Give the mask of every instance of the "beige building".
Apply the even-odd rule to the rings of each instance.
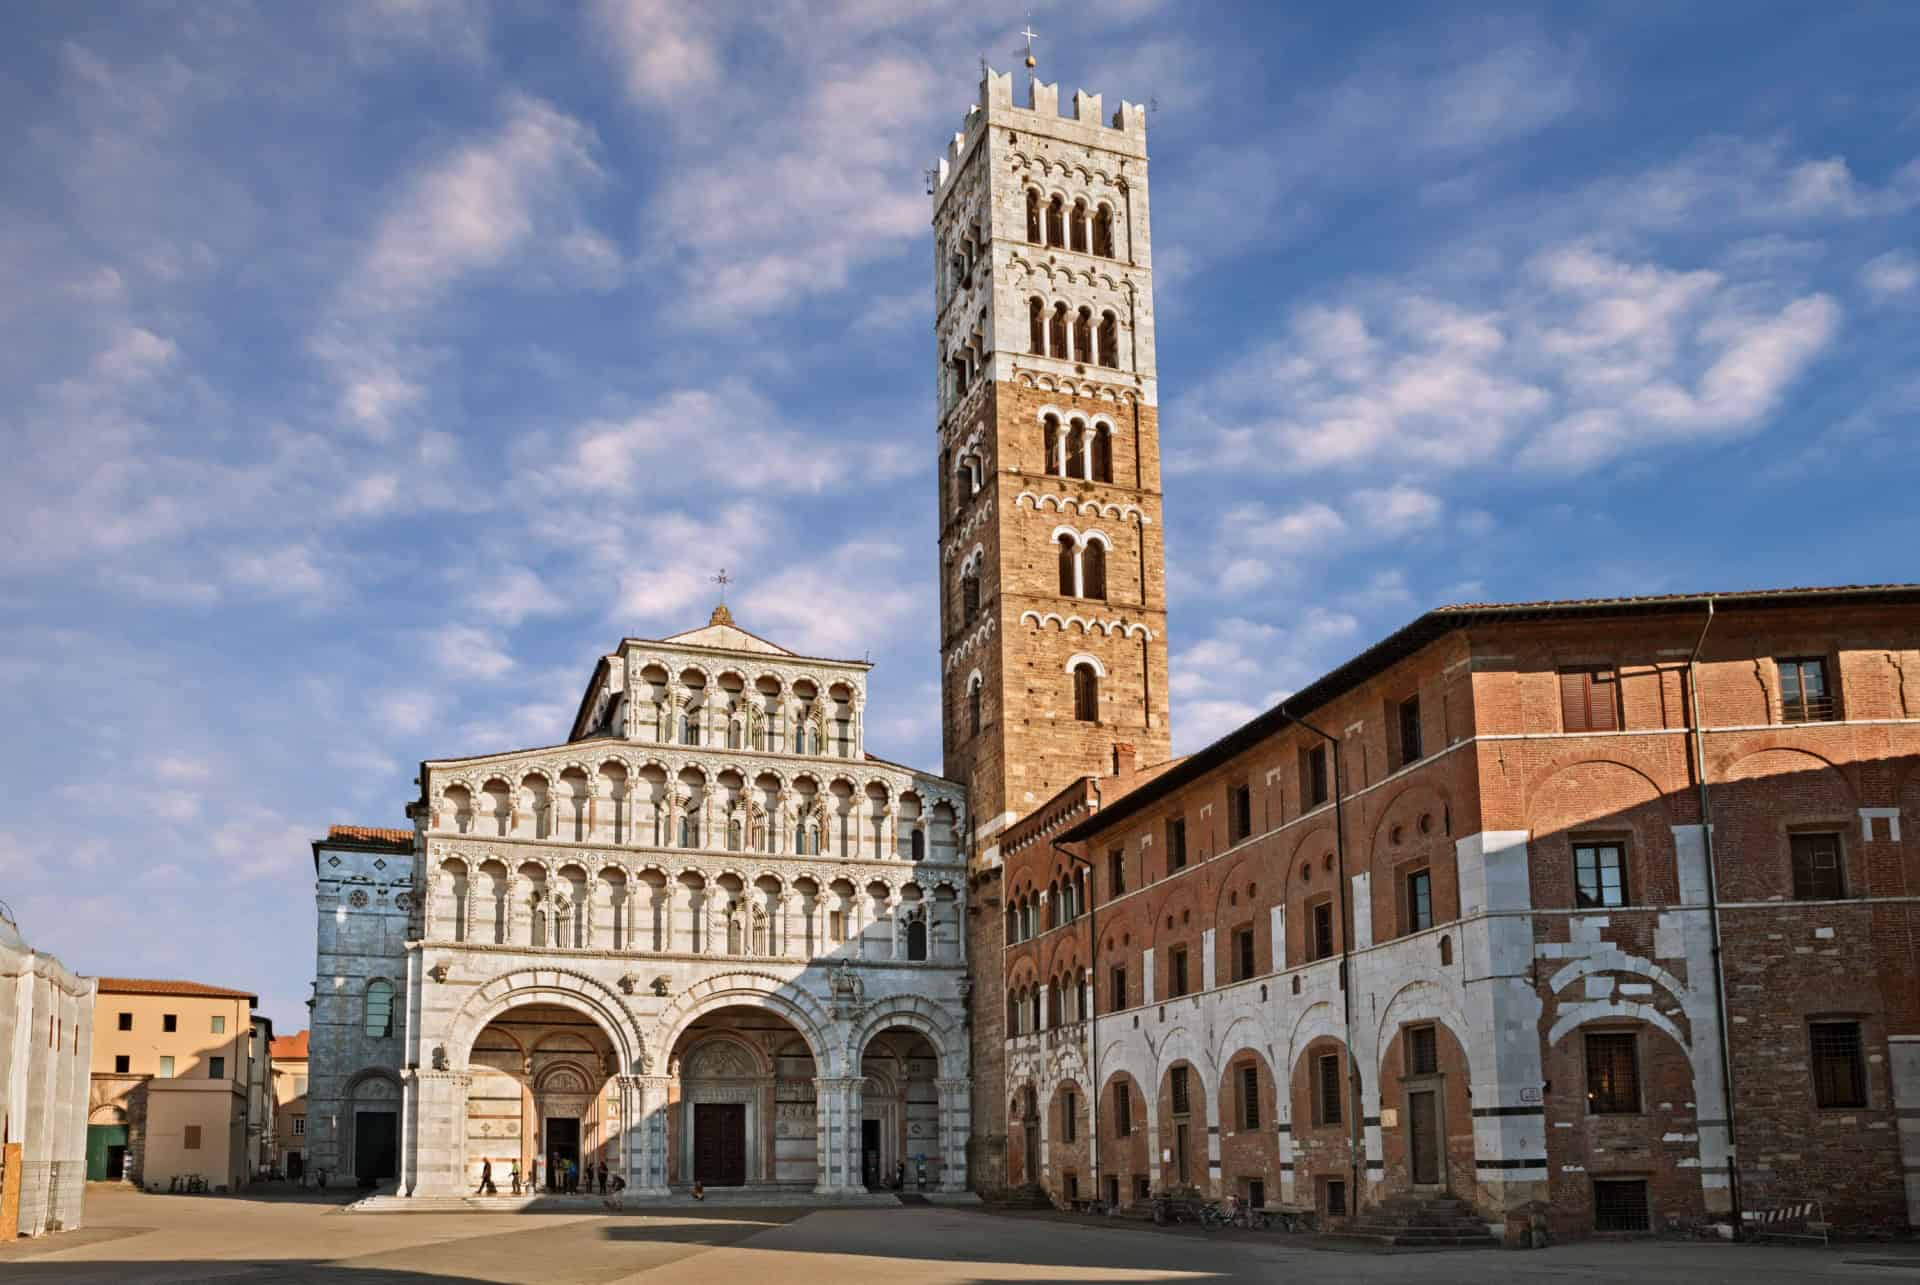
[[[294,1035],[273,1039],[270,1048],[274,1109],[274,1127],[271,1165],[278,1173],[289,1179],[302,1180],[305,1174],[308,1082],[309,1031],[303,1030]]]
[[[254,1175],[270,1118],[269,1067],[258,1064],[269,1058],[270,1024],[252,1013],[258,999],[248,992],[186,981],[102,978],[95,1009],[89,1125],[90,1179],[128,1181],[151,1190],[168,1188],[176,1179],[203,1177],[210,1188],[236,1188]]]

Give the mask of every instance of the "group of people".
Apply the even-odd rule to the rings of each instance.
[[[579,1195],[584,1181],[587,1194],[592,1194],[597,1183],[598,1193],[611,1207],[622,1201],[626,1182],[619,1174],[610,1175],[605,1161],[583,1165],[571,1158],[555,1153],[548,1162],[549,1190],[557,1194]],[[491,1158],[484,1159],[476,1195],[499,1195],[493,1178]],[[526,1193],[531,1194],[540,1190],[540,1160],[536,1157],[525,1185]],[[522,1195],[522,1179],[517,1160],[510,1169],[511,1194]]]

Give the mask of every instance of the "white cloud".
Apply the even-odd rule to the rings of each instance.
[[[498,634],[472,626],[452,624],[441,627],[429,636],[429,653],[442,673],[456,677],[489,680],[503,677],[515,668],[516,663]]]
[[[510,625],[516,625],[529,616],[557,613],[566,609],[568,602],[553,590],[548,580],[526,566],[485,563],[472,572],[463,599],[466,605]]]
[[[1860,278],[1862,285],[1875,297],[1883,300],[1911,293],[1920,283],[1920,258],[1905,250],[1894,250],[1880,255],[1867,262],[1861,269]]]
[[[424,691],[389,692],[373,700],[371,710],[375,720],[393,734],[400,736],[414,736],[426,730],[432,723],[438,711],[436,701]]]
[[[610,41],[606,47],[617,57],[627,91],[635,101],[648,104],[672,102],[714,82],[720,75],[721,63],[713,32],[704,28],[708,20],[706,8],[675,3],[671,0],[603,0],[595,6],[594,18],[600,32]]]
[[[1376,535],[1391,538],[1398,538],[1433,525],[1443,512],[1444,504],[1437,496],[1413,486],[1399,484],[1387,488],[1358,490],[1354,495],[1351,508],[1357,522],[1364,524]]]
[[[1359,629],[1359,620],[1349,612],[1316,606],[1307,608],[1287,628],[1231,615],[1218,620],[1211,635],[1172,654],[1170,665],[1177,753],[1195,750],[1275,704],[1289,689],[1325,670],[1333,651],[1344,645]]]
[[[111,346],[100,354],[96,361],[96,370],[107,379],[124,382],[147,378],[170,364],[178,351],[174,342],[142,327],[130,326],[124,329]]]
[[[225,575],[229,583],[242,588],[254,590],[270,597],[299,599],[311,605],[321,605],[335,597],[344,587],[339,577],[321,564],[321,555],[309,544],[292,544],[273,549],[231,553],[224,558]]]
[[[888,647],[911,621],[927,619],[932,610],[928,595],[907,579],[897,541],[875,535],[846,542],[824,556],[812,558],[769,577],[749,578],[733,610],[740,625],[777,643],[803,653],[848,659],[858,658],[869,649]],[[838,600],[848,601],[849,610],[827,609],[824,604]]]

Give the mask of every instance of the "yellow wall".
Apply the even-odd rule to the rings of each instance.
[[[173,1177],[198,1173],[211,1185],[237,1186],[252,1176],[245,1145],[245,1094],[229,1080],[195,1080],[151,1081],[148,1094],[145,1139],[144,1182],[150,1187],[165,1189]],[[186,1129],[194,1124],[200,1127],[200,1146],[195,1150],[186,1147]]]

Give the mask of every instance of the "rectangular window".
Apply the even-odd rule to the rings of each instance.
[[[1641,1111],[1635,1034],[1628,1032],[1588,1032],[1585,1037],[1588,1112],[1592,1114],[1635,1114]]]
[[[175,1061],[174,1057],[170,1055],[164,1055],[159,1058],[159,1065],[158,1078],[173,1078]]]
[[[1336,1124],[1342,1121],[1341,1098],[1341,1054],[1322,1054],[1317,1059],[1316,1096],[1316,1119],[1319,1124]]]
[[[1431,1024],[1407,1028],[1406,1056],[1407,1074],[1411,1076],[1438,1074],[1437,1028]]]
[[[133,1028],[133,1015],[129,1012],[122,1012],[118,1014],[117,1025],[117,1029],[121,1031],[131,1031]]]
[[[1829,721],[1836,717],[1836,705],[1828,686],[1824,658],[1796,658],[1779,661],[1777,665],[1781,692],[1782,722],[1791,723]]]
[[[177,1031],[177,1014],[163,1014],[163,1032],[169,1033],[173,1033]]]
[[[1241,1066],[1239,1079],[1240,1099],[1240,1120],[1243,1129],[1255,1130],[1260,1127],[1259,1083],[1257,1065],[1249,1063]]]
[[[1061,1095],[1062,1107],[1062,1124],[1064,1141],[1075,1142],[1077,1135],[1077,1106],[1074,1093],[1070,1090],[1063,1090]]]
[[[1816,1102],[1819,1108],[1863,1108],[1867,1106],[1865,1065],[1859,1023],[1850,1021],[1813,1022],[1809,1029]]]
[[[1127,971],[1123,965],[1110,968],[1110,1011],[1119,1012],[1128,1007],[1127,981]]]
[[[1422,747],[1419,697],[1415,695],[1400,702],[1397,713],[1400,752],[1399,765],[1403,767],[1417,761],[1423,756]]]
[[[1576,907],[1583,908],[1621,906],[1627,904],[1628,896],[1623,844],[1615,842],[1594,842],[1576,841],[1574,848],[1576,884]]]
[[[299,1136],[304,1135],[306,1120],[304,1116],[293,1116],[293,1124],[292,1131],[295,1136]]]
[[[1186,827],[1184,818],[1177,818],[1166,821],[1167,868],[1170,875],[1184,868],[1187,863],[1186,836]]]
[[[1130,1136],[1132,1132],[1130,1089],[1125,1081],[1116,1083],[1114,1091],[1114,1111],[1115,1133],[1120,1136]]]
[[[129,1055],[116,1055],[114,1069],[116,1073],[125,1074],[130,1072],[130,1059]]]
[[[1406,891],[1407,931],[1415,932],[1430,928],[1433,923],[1431,888],[1431,871],[1425,867],[1408,873],[1405,879]]]
[[[1564,731],[1569,732],[1613,731],[1619,729],[1619,685],[1613,667],[1601,665],[1562,668],[1558,672]]]
[[[225,1065],[226,1059],[222,1056],[211,1056],[209,1060],[209,1078],[225,1078]]]
[[[1249,784],[1240,784],[1228,788],[1228,844],[1236,844],[1248,838],[1251,833],[1251,789]]]
[[[1253,931],[1250,927],[1235,930],[1233,937],[1233,981],[1244,981],[1256,974],[1255,940]]]
[[[829,937],[831,942],[838,944],[846,942],[846,919],[844,910],[830,910],[829,915]]]
[[[201,1148],[201,1125],[187,1125],[184,1129],[183,1147],[187,1150],[197,1150]]]
[[[1650,1230],[1647,1184],[1645,1180],[1597,1180],[1593,1182],[1595,1218],[1595,1230],[1603,1232],[1641,1232]]]
[[[226,1029],[226,1020],[224,1015],[216,1015],[211,1018],[211,1034],[224,1034]]]
[[[1190,1108],[1188,1077],[1188,1068],[1182,1065],[1172,1068],[1169,1074],[1171,1103],[1171,1113],[1177,1116],[1189,1114]]]
[[[1329,796],[1329,780],[1327,746],[1323,742],[1303,752],[1302,792],[1306,799],[1306,806],[1310,808],[1327,803]]]
[[[1333,918],[1333,908],[1330,901],[1322,901],[1312,907],[1312,959],[1319,960],[1329,958],[1335,953]]]
[[[1795,834],[1790,837],[1794,898],[1802,900],[1838,899],[1845,896],[1839,835],[1831,833]]]
[[[1108,853],[1109,887],[1109,898],[1115,898],[1125,894],[1126,888],[1124,850],[1116,847]]]
[[[1185,947],[1173,947],[1169,957],[1170,980],[1169,997],[1180,997],[1188,994],[1188,955]]]

